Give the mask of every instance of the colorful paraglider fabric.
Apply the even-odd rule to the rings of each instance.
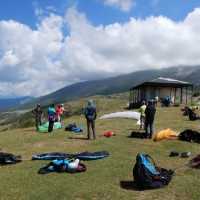
[[[41,132],[48,131],[49,122],[46,122],[44,125],[40,126],[38,126],[38,132]],[[55,122],[53,126],[53,130],[59,129],[63,127],[61,123],[59,122]]]
[[[152,140],[156,141],[169,138],[172,137],[178,137],[179,133],[173,132],[169,127],[168,129],[161,131],[155,135],[154,139]]]
[[[109,131],[105,133],[101,136],[109,137],[114,136],[116,136],[116,135],[113,131]]]

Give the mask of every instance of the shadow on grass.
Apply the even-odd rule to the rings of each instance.
[[[134,137],[130,136],[126,136],[124,137],[135,139],[144,139],[141,137]]]
[[[80,138],[76,137],[68,137],[68,139],[76,139],[85,140],[89,140],[86,138],[82,138],[78,137]]]
[[[120,181],[120,184],[121,188],[129,190],[135,190],[135,182],[133,181]]]
[[[135,130],[139,131],[139,128],[131,128],[127,129],[124,130]]]

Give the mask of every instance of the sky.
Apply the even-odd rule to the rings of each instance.
[[[154,69],[160,69],[175,66],[191,66],[200,65],[200,0],[0,0],[0,98],[29,96],[38,97],[46,95],[74,83],[92,80],[98,80],[130,73],[141,70]]]

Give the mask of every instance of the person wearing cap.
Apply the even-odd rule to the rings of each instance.
[[[87,139],[90,140],[90,135],[91,137],[90,130],[90,126],[91,126],[93,134],[94,140],[96,140],[97,139],[95,131],[95,121],[97,116],[97,112],[96,107],[92,104],[92,100],[90,100],[92,99],[88,100],[88,104],[85,108],[85,117],[87,121],[87,132],[88,136]]]
[[[148,104],[145,110],[146,119],[145,120],[145,128],[146,138],[148,138],[148,125],[150,128],[150,132],[149,139],[151,139],[153,134],[153,128],[154,118],[156,111],[156,110],[155,106],[154,106],[152,101],[148,101]]]
[[[139,110],[140,114],[140,130],[144,129],[145,120],[145,116],[146,102],[144,101],[143,100],[142,105]]]
[[[41,105],[39,104],[36,105],[38,106],[34,109],[35,117],[36,127],[36,131],[38,131],[38,127],[39,125],[42,126],[42,118],[43,112],[41,108]]]
[[[64,104],[62,104],[60,105],[61,109],[60,120],[61,123],[62,117],[64,112],[68,112],[70,111],[66,110],[65,111]]]

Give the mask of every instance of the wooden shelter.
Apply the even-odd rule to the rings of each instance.
[[[187,82],[185,82],[168,78],[164,78],[160,77],[161,78],[153,79],[155,80],[145,82],[131,88],[130,91],[129,103],[129,107],[138,107],[141,103],[143,101],[154,100],[157,95],[161,101],[163,99],[168,95],[172,103],[183,103],[183,92],[185,95],[184,97],[185,101],[186,105],[187,104],[189,95],[188,94],[193,94],[193,86],[194,84]],[[192,95],[191,96],[191,104],[192,102]]]

